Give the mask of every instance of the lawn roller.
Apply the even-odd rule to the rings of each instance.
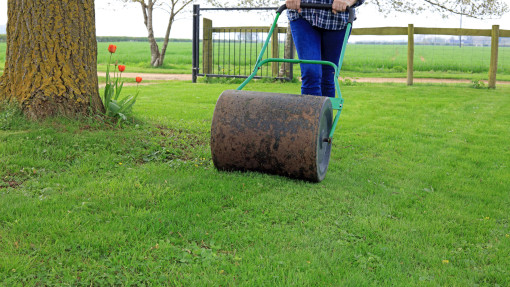
[[[279,8],[266,40],[255,64],[255,68],[248,78],[235,90],[226,90],[220,96],[215,107],[211,129],[211,152],[214,165],[218,170],[233,171],[255,171],[285,176],[319,183],[325,178],[330,158],[333,137],[343,105],[338,79],[345,52],[345,49],[354,17],[353,10],[349,8],[349,18],[345,37],[340,57],[339,65],[328,61],[269,58],[262,60],[279,17],[286,8],[285,4]],[[280,62],[328,65],[334,68],[336,97],[332,98],[316,96],[246,91],[242,90],[256,75],[261,66],[271,62]],[[332,4],[317,4],[301,3],[302,8],[332,9]],[[334,110],[338,111],[334,118]]]

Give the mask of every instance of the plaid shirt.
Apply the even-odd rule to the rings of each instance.
[[[338,12],[337,14],[333,14],[331,10],[321,9],[308,9],[301,8],[302,12],[298,14],[297,10],[288,10],[288,15],[289,21],[297,20],[299,18],[303,18],[316,27],[328,30],[342,30],[346,28],[348,19],[348,12]],[[332,4],[334,0],[302,0],[301,3],[328,4]],[[365,0],[357,0],[356,4],[352,6],[353,8],[359,6],[365,2]]]

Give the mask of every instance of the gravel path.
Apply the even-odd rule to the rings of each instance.
[[[133,79],[138,76],[145,80],[168,80],[191,81],[193,77],[189,74],[164,74],[142,73],[122,73],[123,78],[131,78]],[[347,78],[356,82],[371,83],[404,83],[408,82],[406,78]],[[414,81],[416,83],[443,83],[447,84],[458,83],[471,83],[471,80],[463,79],[445,79],[423,78],[415,78]],[[497,81],[497,85],[503,84],[505,85],[509,85],[510,81]],[[98,76],[106,77],[104,72],[98,72]],[[135,83],[125,83],[125,85],[132,85]]]

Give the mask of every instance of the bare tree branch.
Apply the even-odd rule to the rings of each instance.
[[[117,0],[127,4],[130,3],[140,3],[144,19],[144,23],[147,29],[151,52],[151,65],[155,67],[163,65],[166,51],[169,41],[172,26],[176,18],[176,15],[180,13],[191,4],[195,0]],[[160,9],[168,13],[169,15],[163,44],[160,51],[158,44],[155,39],[153,24],[154,23],[153,14],[154,9]]]

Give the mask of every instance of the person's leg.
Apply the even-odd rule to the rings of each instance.
[[[328,61],[332,62],[338,65],[342,47],[344,40],[346,30],[321,30],[321,53],[322,57],[321,60]],[[326,65],[322,65],[322,77],[321,88],[322,96],[335,97],[334,72],[335,74],[334,68]]]
[[[298,19],[290,22],[291,30],[293,38],[299,58],[305,60],[321,60],[321,50],[320,46],[321,42],[320,34],[310,23],[303,19]],[[315,64],[301,64],[302,85],[301,90],[302,94],[322,96],[321,87],[322,69],[321,65]]]

